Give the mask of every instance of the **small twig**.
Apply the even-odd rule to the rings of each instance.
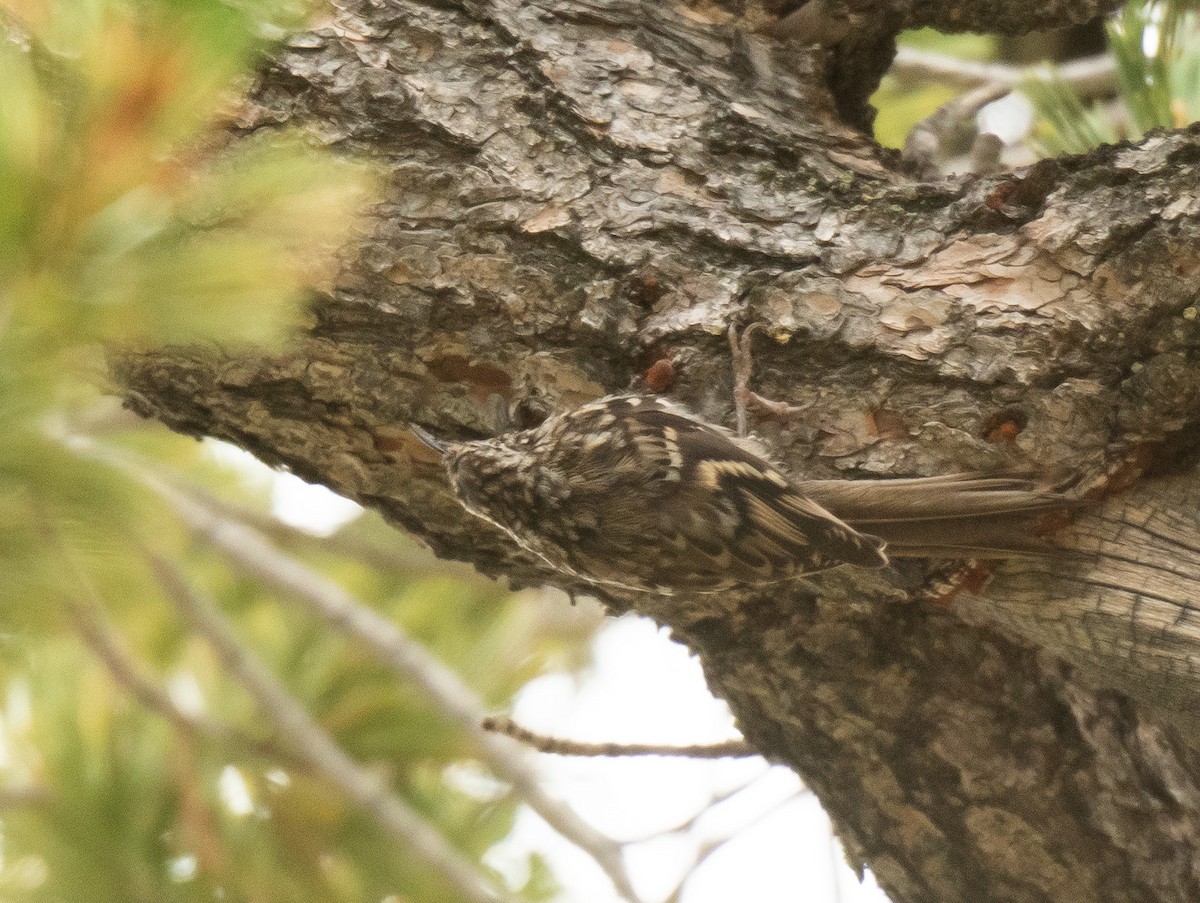
[[[707,802],[697,808],[694,812],[672,826],[658,829],[638,835],[624,838],[624,842],[631,845],[645,843],[667,837],[683,837],[694,831],[699,823],[711,812],[730,800],[744,793],[772,772],[772,766],[764,764],[763,770],[747,781],[722,791],[710,793]]]
[[[85,598],[67,600],[67,610],[84,643],[106,668],[114,680],[148,710],[161,716],[182,733],[250,750],[253,754],[287,760],[291,759],[287,752],[268,739],[256,737],[216,720],[185,712],[172,701],[167,693],[144,673],[124,647],[106,616],[104,602],[89,574],[78,562],[55,522],[42,511],[40,519],[43,538],[56,551],[60,566],[68,571],[79,594]]]
[[[255,754],[290,761],[292,757],[289,752],[267,739],[255,737],[217,720],[186,712],[174,703],[163,689],[147,677],[131,657],[98,605],[94,603],[72,602],[69,606],[70,614],[84,642],[117,683],[146,709],[161,716],[183,733],[249,750]]]
[[[0,812],[6,812],[21,809],[32,809],[40,807],[50,802],[54,799],[53,791],[47,787],[35,786],[27,786],[25,787],[10,787],[0,788]]]
[[[327,536],[318,535],[280,520],[275,516],[223,499],[196,487],[176,483],[178,491],[184,492],[230,521],[243,523],[286,547],[343,555],[376,570],[401,572],[416,577],[432,575],[447,576],[479,587],[491,582],[468,565],[439,559],[407,542],[399,541],[393,546],[386,546],[348,535],[344,529]]]
[[[462,899],[476,903],[490,903],[512,899],[498,890],[426,820],[385,786],[376,775],[350,758],[325,732],[270,671],[239,642],[232,626],[210,601],[199,595],[173,566],[159,556],[150,555],[150,563],[165,592],[185,620],[212,645],[230,675],[245,688],[298,757],[345,794],[378,822],[397,844],[411,850],[456,889]]]
[[[891,73],[900,78],[920,78],[958,85],[969,90],[948,102],[912,129],[907,137],[901,157],[912,172],[923,178],[936,178],[947,141],[962,123],[988,104],[1019,88],[1023,81],[1052,76],[1070,85],[1084,98],[1114,94],[1118,85],[1115,59],[1107,54],[1069,62],[1052,70],[1044,64],[1027,67],[1017,67],[996,63],[982,63],[901,47],[896,54]],[[971,172],[986,175],[999,169],[1000,146],[997,139],[980,137],[972,151]]]
[[[542,787],[540,777],[508,740],[482,731],[483,704],[461,678],[393,622],[385,618],[327,578],[274,548],[260,534],[209,513],[176,492],[169,500],[186,523],[224,553],[237,567],[271,586],[365,646],[382,663],[409,684],[421,690],[444,716],[477,738],[486,763],[502,778],[508,780],[523,800],[564,837],[592,856],[612,881],[619,894],[634,903],[639,900],[624,866],[620,846],[583,820],[565,804],[551,797]]]
[[[69,572],[74,586],[84,599],[70,599],[67,604],[68,612],[85,644],[107,669],[115,681],[148,710],[161,716],[182,733],[191,736],[198,736],[248,749],[258,755],[287,758],[286,752],[268,740],[255,737],[213,719],[187,713],[176,705],[165,691],[144,674],[126,650],[106,616],[104,603],[99,591],[84,568],[80,566],[54,521],[47,516],[41,516],[43,539],[56,550],[60,565]]]
[[[950,100],[912,128],[906,140],[902,153],[902,159],[912,171],[923,177],[931,177],[937,174],[938,164],[944,155],[943,148],[948,139],[962,123],[988,104],[1010,93],[1013,87],[1003,84],[986,84]]]
[[[733,740],[715,744],[697,745],[630,744],[612,743],[590,743],[546,736],[531,731],[518,725],[510,719],[485,718],[482,722],[483,729],[510,737],[543,753],[574,756],[595,757],[669,756],[709,759],[749,757],[761,755],[745,741]]]
[[[1024,81],[1048,71],[1045,64],[1023,67],[991,62],[977,62],[902,46],[898,48],[889,73],[902,80],[934,81],[966,88],[988,85],[1005,86],[1013,90]],[[1115,60],[1111,54],[1103,54],[1062,63],[1053,70],[1055,77],[1069,84],[1084,98],[1112,95],[1117,90],[1117,70]]]
[[[510,739],[485,732],[480,725],[486,713],[482,701],[452,670],[399,627],[333,581],[272,545],[261,533],[232,518],[225,517],[157,472],[152,465],[78,435],[67,438],[70,446],[127,473],[164,499],[192,532],[224,554],[230,563],[362,644],[377,660],[407,683],[417,688],[443,716],[476,738],[484,761],[501,778],[510,782],[516,794],[562,836],[593,858],[612,882],[618,894],[632,903],[640,900],[625,869],[621,845],[594,828],[566,804],[548,794],[525,751]]]
[[[444,716],[477,737],[486,762],[499,776],[509,781],[524,801],[562,835],[592,856],[613,882],[619,894],[632,902],[639,899],[625,870],[620,846],[585,822],[569,808],[546,793],[537,774],[504,739],[484,732],[480,726],[483,716],[483,704],[452,670],[395,625],[324,576],[273,548],[263,537],[244,527],[213,516],[177,497],[175,508],[185,521],[243,570],[300,603],[335,628],[349,634],[402,679],[424,692]]]
[[[665,899],[664,903],[679,903],[686,885],[699,868],[715,853],[740,834],[764,820],[792,801],[812,792],[806,788],[800,788],[774,802],[761,812],[737,828],[718,837],[709,839],[701,843],[691,866],[681,878],[672,893]]]
[[[786,418],[803,413],[807,408],[765,398],[749,388],[753,368],[752,345],[753,334],[762,327],[760,323],[752,323],[738,336],[736,326],[731,324],[728,331],[734,374],[734,398],[736,414],[737,433],[739,437],[745,437],[748,431],[747,410],[751,406],[777,417]]]

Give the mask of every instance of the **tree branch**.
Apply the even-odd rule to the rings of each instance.
[[[1084,98],[1107,96],[1117,92],[1117,72],[1114,58],[1108,54],[1068,61],[1049,70],[1045,65],[1019,66],[990,62],[979,62],[902,46],[898,48],[889,74],[903,82],[932,81],[971,89],[983,85],[1003,86],[1011,90],[1017,88],[1025,80],[1053,71],[1054,76],[1072,87]]]
[[[602,834],[542,788],[540,777],[518,744],[484,730],[485,710],[480,700],[455,673],[398,627],[321,574],[280,551],[255,530],[208,505],[203,498],[186,491],[157,474],[153,468],[81,437],[75,437],[72,446],[129,474],[160,495],[191,530],[223,553],[236,567],[295,602],[301,603],[313,614],[361,644],[400,679],[423,693],[436,710],[477,742],[485,762],[498,776],[510,782],[515,793],[554,829],[593,858],[611,881],[618,894],[634,903],[639,899],[624,867],[621,846]]]
[[[992,468],[1034,471],[1052,481],[1133,486],[1100,499],[1065,535],[1082,553],[1046,564],[992,568],[990,581],[949,608],[908,603],[940,570],[917,561],[886,575],[837,571],[773,595],[670,600],[611,594],[612,611],[635,609],[667,626],[701,658],[711,688],[728,701],[745,738],[770,758],[793,766],[826,805],[852,860],[870,865],[894,901],[1117,899],[1138,903],[1187,903],[1200,897],[1200,876],[1190,851],[1200,840],[1199,770],[1180,716],[1164,727],[1153,702],[1170,686],[1174,709],[1194,716],[1200,694],[1190,605],[1200,522],[1191,492],[1200,406],[1200,330],[1194,305],[1200,273],[1200,135],[1189,129],[985,179],[917,184],[893,168],[894,158],[836,119],[823,55],[768,46],[777,76],[768,83],[739,72],[733,37],[638,3],[514,2],[437,6],[399,1],[355,6],[275,60],[245,108],[244,130],[308,122],[348,151],[372,156],[391,178],[373,233],[352,249],[336,290],[313,306],[311,328],[283,355],[180,349],[120,353],[113,365],[131,407],[186,433],[220,436],[374,508],[439,551],[520,584],[562,581],[456,503],[439,464],[405,429],[411,421],[453,438],[488,434],[490,396],[505,397],[519,422],[627,387],[660,359],[673,362],[672,396],[715,422],[729,422],[731,372],[724,338],[730,326],[761,322],[770,338],[756,353],[757,392],[806,410],[802,422],[750,422],[796,476],[919,475]],[[894,4],[933,19],[1016,30],[1048,17],[1062,22],[1115,4]]]
[[[405,635],[396,624],[383,618],[322,575],[285,556],[248,528],[218,518],[177,494],[170,501],[187,524],[226,555],[238,568],[308,608],[310,612],[363,645],[401,680],[421,691],[441,714],[475,739],[489,767],[512,784],[515,792],[556,831],[593,857],[623,897],[634,902],[639,899],[625,870],[619,846],[578,817],[567,805],[545,793],[538,775],[517,746],[483,730],[484,710],[481,702],[459,677],[418,643]]]
[[[758,756],[758,752],[743,741],[732,740],[720,743],[685,745],[618,743],[590,743],[542,735],[524,728],[509,719],[485,718],[482,724],[483,730],[505,735],[542,753],[588,757],[671,756],[705,759],[714,759]]]
[[[289,751],[281,748],[270,740],[255,737],[214,719],[186,712],[174,703],[166,692],[146,676],[123,647],[102,610],[95,603],[75,603],[70,606],[70,613],[85,644],[104,665],[115,681],[146,709],[162,717],[183,733],[287,762],[293,759]]]
[[[152,566],[166,594],[175,605],[182,617],[209,641],[231,675],[250,693],[283,739],[293,747],[298,757],[336,786],[377,821],[401,848],[408,850],[424,861],[467,901],[487,903],[508,899],[416,812],[384,787],[379,779],[349,758],[296,702],[283,686],[238,642],[232,627],[212,605],[195,592],[167,561],[151,555]]]

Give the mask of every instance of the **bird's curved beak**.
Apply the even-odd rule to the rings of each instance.
[[[421,442],[440,455],[445,455],[449,449],[446,443],[438,439],[418,425],[410,423],[408,428]]]

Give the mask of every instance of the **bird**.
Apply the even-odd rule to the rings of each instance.
[[[895,479],[794,480],[752,438],[741,437],[660,396],[619,393],[546,418],[539,426],[486,439],[460,442],[438,439],[413,423],[416,436],[440,455],[453,490],[465,510],[503,530],[514,542],[554,570],[594,585],[664,595],[760,589],[842,566],[876,569],[887,567],[890,557],[993,558],[1047,554],[1054,548],[1032,529],[1040,515],[1070,507],[1068,499],[1020,477],[969,474]]]

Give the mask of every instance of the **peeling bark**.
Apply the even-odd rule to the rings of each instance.
[[[1108,487],[1059,538],[1073,550],[1044,563],[1005,564],[949,605],[913,601],[945,565],[909,563],[886,573],[836,572],[767,597],[674,599],[609,597],[613,610],[635,609],[665,624],[700,656],[713,691],[728,700],[746,737],[770,758],[793,766],[823,799],[854,861],[869,864],[894,901],[1191,901],[1200,898],[1200,769],[1193,748],[1200,736],[1200,625],[1191,605],[1200,565],[1200,519],[1193,456],[1200,391],[1197,291],[1200,257],[1200,131],[1191,128],[979,181],[916,183],[893,170],[893,158],[838,118],[827,52],[782,46],[707,23],[697,11],[619,0],[423,4],[356,0],[272,61],[236,123],[245,134],[301,123],[329,144],[375,159],[389,182],[371,233],[354,245],[335,290],[314,302],[310,325],[283,356],[178,348],[115,354],[114,369],[131,407],[188,434],[220,436],[375,509],[440,552],[517,583],[561,582],[455,503],[436,460],[405,429],[411,420],[449,437],[490,433],[489,398],[501,395],[520,419],[628,387],[659,359],[674,362],[670,394],[715,421],[730,422],[730,377],[725,332],[731,322],[767,325],[757,347],[756,389],[806,409],[803,418],[754,425],[792,472],[807,478],[1018,468],[1078,487]],[[992,29],[1065,24],[1112,4],[1006,1],[979,13]],[[970,27],[979,4],[888,4],[906,22]],[[768,68],[743,66],[747,40]]]

